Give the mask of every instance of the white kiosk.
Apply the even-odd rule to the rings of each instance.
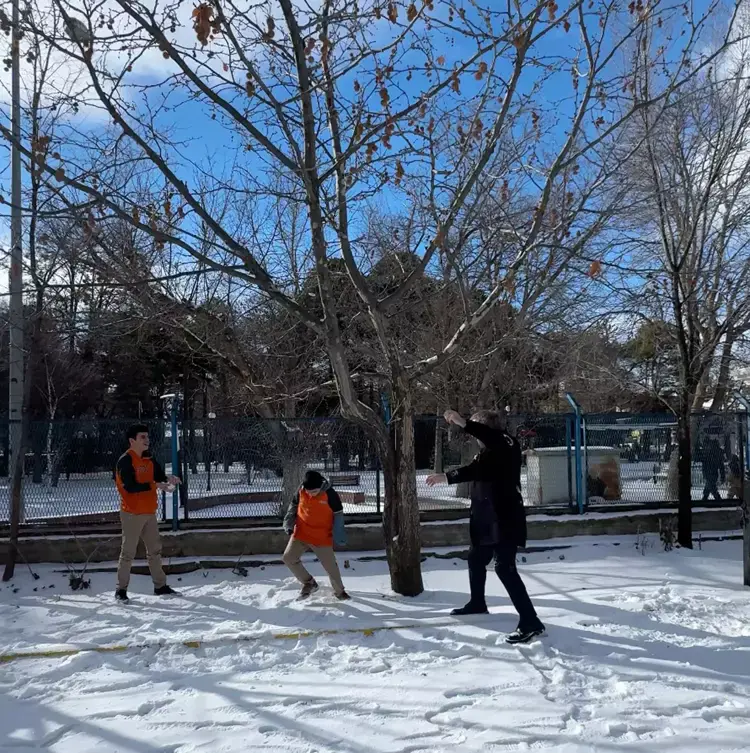
[[[566,505],[570,503],[571,488],[575,504],[575,451],[571,451],[570,464],[570,477],[568,466],[568,447],[555,447],[539,448],[526,451],[527,463],[527,497],[524,502],[530,506],[555,505]],[[589,477],[601,480],[604,486],[602,497],[606,500],[619,500],[621,496],[619,449],[613,447],[595,446],[586,448]],[[572,483],[569,487],[569,477]]]

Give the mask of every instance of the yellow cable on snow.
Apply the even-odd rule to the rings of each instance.
[[[378,626],[362,628],[338,628],[267,634],[203,640],[181,640],[177,641],[98,646],[83,648],[75,648],[14,652],[0,655],[0,664],[27,659],[50,659],[65,658],[85,654],[95,654],[118,653],[146,649],[157,649],[173,647],[182,647],[194,650],[207,647],[213,647],[225,644],[248,642],[261,642],[265,640],[295,640],[345,634],[360,634],[366,637],[371,637],[379,632],[451,626],[456,621],[435,621],[418,623]]]

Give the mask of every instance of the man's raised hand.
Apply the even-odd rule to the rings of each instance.
[[[461,416],[461,414],[454,410],[449,409],[445,411],[444,417],[447,423],[455,425],[461,428],[465,428],[466,424],[466,420]]]
[[[427,486],[432,487],[443,484],[447,484],[447,476],[444,474],[435,474],[427,477],[426,482]]]

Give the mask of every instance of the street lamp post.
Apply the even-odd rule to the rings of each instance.
[[[206,491],[209,492],[212,490],[211,480],[212,450],[212,421],[216,418],[216,414],[214,412],[210,412],[207,417],[208,421],[205,427],[205,435],[204,440],[206,447],[206,464],[207,478]]]
[[[177,394],[173,393],[169,393],[161,396],[161,400],[165,401],[170,409],[171,445],[171,475],[180,476],[179,457],[178,414],[179,406],[179,398]],[[172,493],[172,530],[176,531],[179,527],[179,487],[175,487]]]

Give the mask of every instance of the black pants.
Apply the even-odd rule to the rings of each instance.
[[[710,496],[713,495],[715,500],[721,502],[722,500],[718,487],[718,476],[714,477],[705,477],[705,485],[703,495],[703,501],[708,501]]]
[[[472,545],[468,555],[468,561],[471,596],[471,603],[480,606],[485,606],[485,589],[488,564],[495,558],[495,571],[505,588],[512,603],[520,617],[519,625],[525,627],[533,626],[539,621],[533,605],[516,567],[517,546],[505,543],[493,545]]]

